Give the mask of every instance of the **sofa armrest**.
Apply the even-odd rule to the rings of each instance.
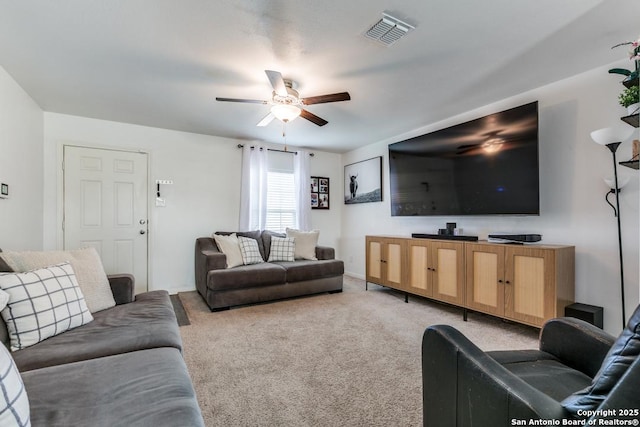
[[[581,372],[593,378],[599,370],[606,355],[616,339],[597,327],[579,319],[566,317],[547,320],[540,333],[540,350],[552,354],[568,366]]]
[[[119,274],[115,275],[108,275],[107,277],[109,281],[116,305],[126,304],[134,301],[135,279],[133,275],[129,274]]]
[[[335,259],[335,252],[334,248],[330,247],[322,246],[316,246],[315,251],[317,260],[330,260]]]
[[[422,350],[423,405],[424,426],[453,426],[457,425],[506,426],[514,419],[560,419],[570,417],[567,411],[555,400],[531,386],[505,368],[480,349],[453,327],[445,325],[436,325],[426,329],[423,336]]]
[[[195,251],[195,275],[196,287],[202,295],[206,295],[207,283],[207,278],[208,272],[212,270],[225,269],[226,267],[226,256],[220,251],[212,238],[204,237],[196,238]]]

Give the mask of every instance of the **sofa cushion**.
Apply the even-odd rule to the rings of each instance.
[[[284,283],[286,278],[286,270],[281,266],[270,263],[262,263],[237,267],[233,269],[212,270],[208,272],[207,279],[207,285],[209,289],[214,291],[239,289],[272,285]]]
[[[290,238],[282,238],[273,236],[271,240],[270,254],[267,262],[282,261],[294,261],[295,245],[294,239]]]
[[[94,321],[90,323],[50,338],[26,349],[13,352],[14,359],[21,372],[43,367],[57,365],[150,348],[169,347],[182,348],[181,338],[174,311],[167,292],[158,290],[137,295],[134,302],[117,306],[94,314]]]
[[[86,305],[83,294],[78,285],[73,269],[68,262],[57,265],[24,273],[0,273],[0,287],[11,296],[6,308],[2,310],[1,314],[8,328],[12,351],[20,350],[33,345],[46,339],[90,322],[94,320]]]
[[[29,371],[22,374],[30,401],[32,425],[37,426],[90,426],[94,427],[133,426],[203,426],[204,424],[186,366],[179,351],[172,348],[158,348],[117,355]]]
[[[278,262],[274,264],[282,266],[286,271],[286,281],[290,283],[302,281],[342,275],[344,272],[344,263],[340,260],[320,260],[316,261],[302,260],[291,262]]]
[[[0,272],[13,272],[13,270],[6,262],[3,258],[4,257],[0,256]],[[0,249],[0,253],[2,253],[2,249]]]
[[[295,242],[294,258],[298,259],[317,260],[316,253],[316,247],[318,242],[319,234],[319,230],[307,231],[303,231],[287,228],[286,231],[287,237],[293,238]]]
[[[226,268],[231,268],[243,265],[243,260],[237,235],[234,233],[230,235],[222,235],[214,234],[213,237],[219,249],[226,257]]]
[[[507,351],[499,351],[487,352],[487,354],[516,376],[543,393],[557,401],[560,401],[576,391],[582,389],[591,382],[591,378],[583,373],[565,365],[552,355],[538,350],[511,350]]]
[[[28,426],[30,422],[30,411],[27,393],[21,376],[8,350],[0,344],[0,426]]]
[[[75,272],[78,282],[83,293],[88,307],[91,313],[115,306],[115,301],[99,255],[93,246],[81,249],[66,251],[18,252],[4,252],[0,255],[15,272],[24,272],[65,262],[70,262]]]
[[[561,404],[571,413],[577,416],[579,411],[589,411],[597,409],[626,372],[631,364],[640,356],[640,306],[638,306],[628,322],[626,327],[617,339],[607,354],[598,372],[589,386],[565,399]]]
[[[243,262],[244,265],[258,264],[264,262],[261,253],[259,249],[258,242],[254,239],[242,236],[238,236],[238,239]]]

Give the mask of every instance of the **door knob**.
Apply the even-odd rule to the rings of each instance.
[[[147,222],[143,219],[141,219],[139,222],[139,224],[143,225]]]
[[[147,232],[145,230],[141,230],[140,229],[139,234],[143,235]]]

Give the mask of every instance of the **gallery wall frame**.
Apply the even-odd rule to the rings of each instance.
[[[350,204],[380,202],[382,201],[382,156],[372,158],[347,165],[344,168],[344,204]]]
[[[328,177],[311,176],[311,209],[330,209],[330,181]]]

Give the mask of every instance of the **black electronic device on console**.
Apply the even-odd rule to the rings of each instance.
[[[500,243],[534,243],[538,242],[542,240],[542,236],[539,234],[504,234],[489,234],[487,239],[491,242]]]
[[[446,240],[469,241],[478,241],[478,237],[476,236],[458,235],[436,234],[412,233],[412,237],[415,238],[433,239]]]

